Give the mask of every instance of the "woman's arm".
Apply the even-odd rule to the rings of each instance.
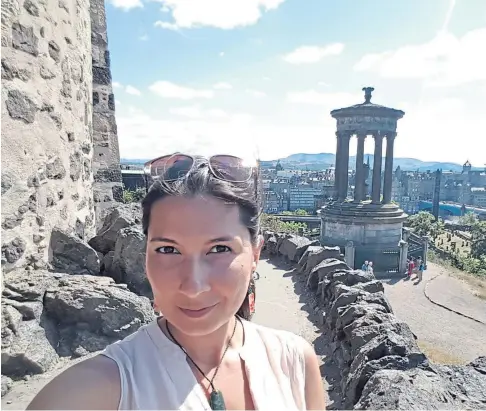
[[[305,390],[306,410],[325,410],[326,406],[324,388],[316,353],[310,344],[304,340],[304,349],[305,371]]]
[[[100,355],[79,363],[69,368],[56,377],[41,390],[32,401],[27,408],[27,410],[114,410],[118,409],[121,393],[121,385],[118,367],[114,361],[104,356]]]

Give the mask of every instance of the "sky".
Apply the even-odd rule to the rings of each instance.
[[[363,102],[363,86],[375,87],[372,102],[405,111],[405,116],[399,121],[395,146],[395,157],[409,157],[427,161],[469,162],[481,168],[486,162],[486,0],[202,0],[107,0],[107,22],[120,150],[123,158],[152,158],[177,151],[206,155],[221,153],[257,157],[267,161],[297,153],[336,152],[336,123],[329,114],[331,110]],[[366,139],[365,152],[372,153],[373,139]],[[356,139],[352,139],[350,155],[356,153]]]

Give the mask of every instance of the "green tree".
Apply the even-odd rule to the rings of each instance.
[[[471,228],[471,257],[479,259],[486,259],[486,221],[481,222],[477,221]]]
[[[298,209],[296,210],[295,210],[294,214],[297,216],[306,216],[308,215],[307,211],[306,211],[302,209]]]
[[[469,212],[459,218],[459,224],[466,226],[474,226],[479,221],[477,215],[471,212]]]
[[[265,213],[261,215],[261,224],[262,230],[266,230],[274,232],[282,233],[297,234],[299,233],[299,229],[307,230],[307,226],[305,223],[291,222],[284,222],[275,216],[266,214]]]
[[[435,238],[444,232],[444,224],[440,220],[436,222],[434,217],[430,212],[422,211],[418,213],[409,217],[408,220],[410,226],[414,231],[417,235],[424,236],[426,235]]]
[[[140,202],[144,198],[146,193],[144,188],[137,188],[136,190],[132,190],[124,188],[123,193],[123,202],[126,203]]]

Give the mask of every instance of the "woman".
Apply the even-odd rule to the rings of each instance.
[[[159,158],[147,163],[146,169],[156,180],[143,201],[143,229],[147,238],[146,272],[153,291],[155,307],[164,315],[120,342],[108,346],[102,354],[74,365],[48,384],[29,405],[29,409],[258,409],[325,409],[324,392],[317,359],[312,347],[303,339],[288,332],[270,329],[247,321],[251,300],[250,281],[258,263],[262,244],[259,225],[258,184],[256,168],[245,166],[242,160],[231,156],[214,156],[208,159],[176,154]]]

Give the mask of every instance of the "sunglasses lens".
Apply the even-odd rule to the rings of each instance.
[[[169,181],[176,180],[185,176],[190,170],[193,164],[193,160],[190,156],[179,154],[174,154],[176,155],[166,156],[155,160],[151,164],[151,175],[161,177],[162,180]]]
[[[210,165],[215,176],[220,179],[232,182],[247,182],[252,176],[253,168],[250,164],[245,164],[244,160],[237,157],[224,155],[211,156]]]

